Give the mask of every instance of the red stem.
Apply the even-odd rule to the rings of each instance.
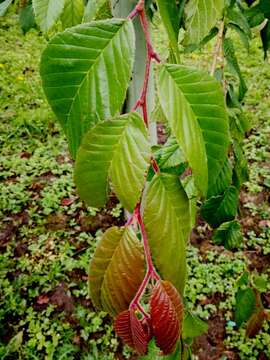
[[[145,3],[145,0],[139,0],[137,4],[130,14],[129,13],[128,19],[132,20],[142,11],[143,11]]]
[[[154,279],[158,281],[160,280],[160,278],[154,267],[152,260],[150,249],[146,232],[144,223],[143,222],[141,215],[140,205],[138,206],[137,206],[134,212],[134,216],[136,216],[138,223],[140,227],[143,241],[145,255],[146,257],[147,271],[142,283],[140,287],[130,305],[130,309],[139,308],[141,311],[140,307],[139,302],[148,284],[151,279]]]
[[[154,158],[152,156],[151,163],[151,164],[153,168],[155,173],[159,173],[160,170],[158,164]]]
[[[146,66],[143,87],[140,96],[138,100],[132,109],[133,112],[139,107],[143,108],[142,109],[144,121],[148,128],[148,121],[147,98],[147,93],[149,84],[151,65],[152,60],[155,60],[160,63],[160,59],[158,55],[154,50],[152,45],[151,40],[148,24],[144,8],[144,1],[139,1],[138,5],[135,8],[133,13],[140,16],[140,20],[141,24],[145,37],[147,51]],[[131,15],[128,17],[132,19]]]
[[[132,20],[139,14],[141,24],[145,37],[147,51],[146,64],[143,86],[140,96],[138,100],[132,109],[133,112],[139,107],[141,107],[145,124],[148,126],[147,94],[149,83],[152,59],[160,63],[160,59],[158,55],[154,50],[152,44],[147,20],[144,7],[146,1],[142,0],[139,0],[135,8],[130,14],[128,18]],[[132,224],[136,218],[140,227],[143,243],[147,267],[147,272],[140,286],[140,287],[130,305],[130,309],[138,309],[146,317],[148,316],[139,302],[143,294],[147,287],[150,280],[160,281],[160,277],[156,271],[152,261],[151,253],[145,228],[141,214],[141,201],[136,207],[132,216],[128,221],[127,226]],[[159,172],[159,168],[156,160],[152,157],[151,163],[155,172]]]
[[[141,231],[143,241],[144,249],[146,257],[147,268],[147,272],[151,272],[149,273],[152,274],[155,272],[154,266],[152,262],[151,254],[148,242],[148,240],[144,224],[142,219],[140,209],[137,215],[137,218]]]
[[[139,302],[146,288],[151,277],[151,276],[150,272],[147,272],[144,278],[142,283],[141,283],[140,287],[135,296],[130,304],[129,308],[131,309],[135,309],[139,307],[140,307]]]
[[[159,64],[161,61],[159,55],[155,52],[152,45],[150,33],[146,15],[144,8],[140,13],[140,19],[142,27],[144,32],[146,43],[147,48],[148,56],[151,60],[153,59],[157,61]]]

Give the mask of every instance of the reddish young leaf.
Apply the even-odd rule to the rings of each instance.
[[[150,301],[150,306],[152,326],[153,335],[155,336],[158,347],[163,351],[164,355],[172,353],[180,336],[183,316],[183,305],[180,296],[177,291],[171,283],[167,281],[160,281],[153,289]]]
[[[48,295],[44,294],[45,295],[39,295],[37,299],[37,304],[40,305],[45,305],[43,304],[47,305],[49,303],[50,299]]]
[[[256,299],[255,311],[249,319],[247,323],[246,332],[246,336],[250,338],[252,338],[256,336],[262,328],[264,322],[267,318],[267,314],[265,310],[261,299],[261,295],[259,291],[255,289],[253,289]]]
[[[183,309],[184,310],[183,304],[180,296],[178,292],[174,286],[168,281],[162,281],[162,285],[173,304],[178,317],[179,322],[180,326],[182,325],[183,317],[184,313]],[[181,327],[180,328],[181,331]]]
[[[252,338],[256,336],[262,328],[263,324],[267,317],[267,316],[264,309],[262,310],[257,312],[252,315],[247,324],[246,332],[246,336],[249,338]]]
[[[123,341],[126,344],[132,348],[140,355],[146,354],[147,350],[148,343],[150,339],[148,334],[132,310],[125,310],[118,315],[114,323],[114,327],[117,334]]]
[[[64,206],[70,206],[76,199],[76,197],[72,197],[68,198],[63,198],[61,201],[61,205]]]
[[[125,227],[121,228],[113,227],[108,229],[100,240],[90,263],[89,276],[89,285],[91,298],[95,306],[107,312],[113,317],[125,310],[129,308],[130,303],[134,297],[144,277],[145,271],[145,262],[144,258],[143,247],[131,227]]]

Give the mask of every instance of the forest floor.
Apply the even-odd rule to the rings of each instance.
[[[87,272],[89,261],[102,232],[113,224],[123,224],[123,212],[121,206],[112,200],[106,209],[101,212],[85,208],[76,195],[72,177],[72,163],[68,157],[66,141],[47,104],[41,88],[39,73],[39,59],[47,41],[34,29],[24,37],[17,24],[17,17],[0,22],[0,145],[1,149],[0,170],[0,359],[69,359],[96,360],[136,358],[120,344],[113,331],[110,318],[104,313],[95,311],[88,296],[87,281]],[[245,240],[238,251],[232,252],[213,244],[210,239],[211,233],[201,222],[193,233],[188,252],[189,277],[186,290],[186,307],[208,322],[208,332],[196,340],[193,349],[200,360],[237,359],[261,360],[270,359],[270,324],[265,322],[259,334],[250,339],[245,337],[245,328],[236,329],[234,321],[235,295],[237,290],[237,281],[246,270],[251,271],[253,284],[260,290],[263,303],[266,308],[270,307],[270,139],[270,62],[265,62],[257,38],[252,41],[249,55],[244,49],[239,51],[243,73],[247,80],[249,90],[246,97],[245,112],[253,127],[245,143],[245,152],[249,162],[250,179],[243,188],[241,195],[240,219]],[[197,54],[191,54],[186,62],[196,62],[200,59]]]

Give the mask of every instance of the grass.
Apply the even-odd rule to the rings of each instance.
[[[131,357],[130,353],[120,345],[113,332],[110,320],[105,313],[95,311],[88,296],[87,285],[87,268],[96,243],[106,227],[112,223],[121,224],[122,209],[114,204],[99,215],[94,209],[85,208],[76,195],[72,177],[72,163],[69,158],[65,139],[48,106],[42,91],[38,67],[40,54],[47,42],[34,29],[24,37],[18,28],[16,15],[9,19],[1,20],[0,27],[1,48],[0,53],[0,143],[1,147],[0,186],[0,359],[110,359]],[[270,118],[269,87],[270,67],[262,59],[256,38],[252,43],[249,56],[243,51],[239,51],[241,64],[249,86],[245,108],[245,113],[253,125],[253,129],[244,146],[250,165],[250,179],[243,193],[242,225],[245,232],[245,241],[240,251],[234,253],[226,251],[208,242],[205,249],[190,247],[188,257],[190,275],[186,291],[187,308],[206,320],[212,321],[218,314],[222,314],[225,330],[224,356],[232,350],[241,359],[257,359],[263,354],[270,359],[269,344],[269,324],[265,323],[262,331],[253,339],[245,339],[244,329],[236,330],[232,324],[237,280],[251,262],[247,254],[256,253],[259,259],[270,253],[269,228],[269,207],[265,194],[269,193],[270,182],[269,151]],[[185,61],[196,63],[200,57],[195,53]],[[269,281],[269,268],[259,270]],[[270,292],[269,284],[263,295],[266,299]],[[196,229],[201,232],[204,237],[204,229]]]

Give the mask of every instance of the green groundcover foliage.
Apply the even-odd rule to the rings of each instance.
[[[0,357],[4,359],[113,359],[117,358],[166,359],[190,359],[199,352],[207,358],[209,349],[201,347],[203,337],[222,360],[232,351],[242,359],[269,356],[269,232],[269,122],[268,85],[269,13],[266,2],[232,1],[133,1],[126,13],[127,2],[66,0],[54,2],[49,0],[11,1],[0,2],[0,34],[3,46],[0,51],[1,104],[1,175],[0,212],[2,226],[0,232]],[[141,83],[136,84],[138,62],[143,62]],[[152,127],[157,121],[159,129],[158,143],[154,141]],[[131,108],[127,99],[138,97]],[[213,328],[217,334],[212,340]]]

